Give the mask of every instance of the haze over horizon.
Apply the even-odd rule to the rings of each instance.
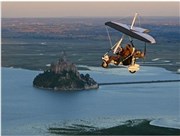
[[[52,18],[59,17],[108,17],[129,16],[133,16],[135,12],[139,12],[141,16],[179,16],[179,2],[129,2],[131,1],[125,2],[120,2],[122,1],[116,2],[94,2],[90,1],[92,2],[3,2],[1,3],[2,11],[2,18],[35,18],[45,18],[54,17]]]

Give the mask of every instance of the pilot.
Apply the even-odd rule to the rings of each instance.
[[[110,63],[114,63],[115,65],[119,65],[121,61],[123,65],[130,65],[132,62],[132,57],[139,58],[144,58],[145,55],[143,54],[145,53],[138,50],[136,50],[133,44],[128,44],[124,47],[126,48],[119,47],[116,52],[115,54],[117,54],[112,56],[105,55],[103,58],[104,62],[103,60],[102,67],[107,68],[109,64]]]

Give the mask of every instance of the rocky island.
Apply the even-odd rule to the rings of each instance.
[[[54,63],[51,64],[50,69],[47,70],[42,73],[41,73],[35,77],[33,82],[33,86],[38,88],[51,89],[58,91],[68,91],[81,90],[85,90],[96,89],[99,87],[97,83],[91,78],[89,74],[84,75],[79,73],[76,66],[72,63],[68,61],[67,60],[65,56],[63,56],[58,62]]]

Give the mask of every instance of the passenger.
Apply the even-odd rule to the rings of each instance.
[[[116,52],[115,54],[117,55],[109,56],[107,55],[103,57],[104,62],[102,63],[102,67],[107,68],[109,64],[110,63],[114,63],[112,64],[119,65],[121,61],[123,65],[130,65],[132,62],[132,57],[139,58],[144,58],[144,53],[140,51],[134,49],[136,48],[133,45],[129,44],[128,44],[124,47],[126,48],[119,47]]]

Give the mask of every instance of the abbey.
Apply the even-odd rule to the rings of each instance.
[[[46,70],[42,73],[36,76],[33,82],[33,86],[38,88],[49,89],[59,91],[64,91],[81,90],[86,90],[95,89],[99,88],[98,84],[91,78],[89,74],[84,75],[79,73],[77,68],[76,65],[68,61],[67,60],[65,56],[61,57],[56,63],[52,63],[50,67],[50,69]]]

